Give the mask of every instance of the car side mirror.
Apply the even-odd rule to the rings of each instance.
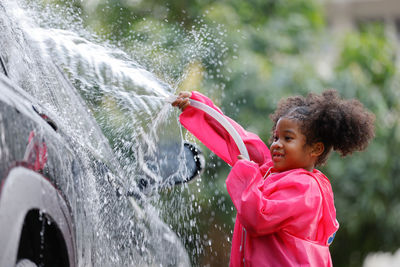
[[[139,187],[142,191],[146,191],[153,187],[160,188],[170,187],[176,185],[186,183],[194,179],[200,175],[204,169],[205,163],[204,157],[200,149],[194,144],[188,142],[180,143],[181,144],[173,142],[166,144],[160,145],[156,154],[152,156],[146,156],[144,159],[145,168],[147,169],[147,175],[143,176],[146,178],[140,178],[139,183]]]

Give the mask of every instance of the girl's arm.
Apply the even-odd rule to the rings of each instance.
[[[206,146],[218,156],[230,165],[233,166],[237,160],[237,158],[240,153],[236,144],[228,132],[221,126],[219,122],[204,112],[189,105],[190,106],[185,106],[184,110],[180,116],[180,121],[183,126],[194,135]],[[241,126],[231,119],[224,115],[240,135],[248,151],[251,160],[261,165],[270,160],[270,153],[268,148],[258,136],[252,133],[245,131]],[[193,91],[190,98],[206,104],[222,114],[222,112],[210,99],[198,92]]]
[[[276,180],[265,182],[261,174],[258,165],[246,160],[240,160],[235,164],[226,181],[227,189],[230,196],[236,208],[239,221],[252,235],[266,235],[283,229],[290,233],[297,235],[314,225],[318,224],[318,219],[316,215],[321,207],[322,199],[318,184],[310,175],[302,173],[301,169],[291,174],[276,174],[284,176]]]

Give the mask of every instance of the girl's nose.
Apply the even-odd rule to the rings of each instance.
[[[277,148],[281,148],[282,146],[281,142],[278,140],[280,139],[277,140],[272,143],[270,148],[272,149]]]

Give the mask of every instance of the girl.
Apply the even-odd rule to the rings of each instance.
[[[358,100],[342,100],[334,90],[327,90],[322,95],[310,94],[306,97],[291,97],[280,101],[276,111],[270,117],[273,122],[270,151],[259,137],[246,131],[236,123],[227,117],[243,139],[250,156],[250,161],[243,158],[232,138],[220,124],[207,114],[189,105],[189,98],[205,103],[222,114],[209,98],[197,92],[181,92],[172,105],[183,109],[180,119],[180,123],[216,154],[233,167],[226,181],[227,190],[237,211],[230,258],[230,266],[332,266],[329,247],[339,226],[337,221],[332,189],[329,180],[315,167],[325,163],[331,150],[337,151],[343,156],[365,149],[374,134],[374,116],[365,109]]]

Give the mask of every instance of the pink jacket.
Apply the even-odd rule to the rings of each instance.
[[[318,169],[311,172],[301,169],[295,169],[275,174],[269,150],[257,135],[246,131],[234,121],[226,117],[236,129],[241,136],[247,148],[252,161],[238,160],[239,150],[231,137],[218,122],[202,111],[189,106],[180,116],[180,121],[184,127],[194,134],[201,142],[226,162],[233,167],[226,181],[227,189],[237,211],[237,216],[233,235],[230,262],[230,266],[328,266],[332,266],[329,247],[339,226],[337,221],[333,198],[333,194],[329,180]],[[208,98],[197,92],[192,92],[192,98],[207,104],[222,113]]]

